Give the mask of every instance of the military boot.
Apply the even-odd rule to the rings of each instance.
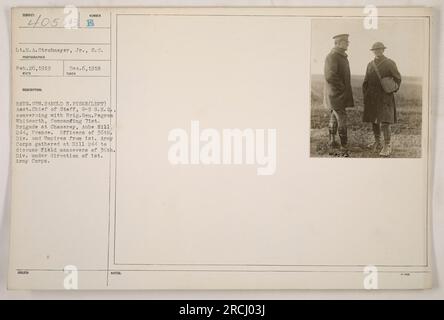
[[[382,147],[381,140],[381,128],[379,123],[373,123],[372,126],[373,131],[375,140],[375,142],[369,145],[368,144],[368,148],[372,149],[372,151],[376,153],[380,152],[383,146]]]
[[[375,142],[372,143],[367,146],[370,149],[374,152],[376,153],[380,152],[383,147],[382,145],[379,137],[375,137]]]
[[[391,144],[389,143],[385,143],[383,148],[381,152],[380,151],[380,156],[385,157],[389,157],[391,155],[392,151]]]
[[[383,123],[381,126],[382,132],[383,130],[384,140],[384,146],[381,152],[380,151],[380,156],[384,157],[388,157],[390,156],[392,152],[391,143],[391,134],[390,125],[387,123]]]
[[[340,143],[336,142],[335,137],[336,135],[332,133],[330,133],[329,136],[329,141],[328,145],[330,148],[334,148],[335,149],[339,148],[339,144]]]
[[[340,142],[341,144],[338,156],[343,157],[349,157],[350,155],[349,156],[348,141],[347,130],[346,128],[344,129],[340,129],[339,132]]]

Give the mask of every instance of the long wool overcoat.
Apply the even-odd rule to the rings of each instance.
[[[397,119],[396,112],[396,106],[394,93],[386,93],[383,89],[379,78],[374,67],[373,62],[370,62],[367,67],[365,78],[363,84],[364,109],[363,120],[365,122],[377,122],[396,123]],[[374,60],[378,68],[380,74],[382,78],[391,76],[400,87],[401,81],[401,76],[394,61],[383,56]]]
[[[354,107],[354,102],[352,93],[349,61],[346,53],[335,48],[327,55],[325,62],[324,69],[325,84],[324,82],[324,106],[329,109],[338,110],[344,109],[347,107]]]

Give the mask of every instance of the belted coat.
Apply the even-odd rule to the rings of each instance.
[[[375,122],[396,123],[397,119],[394,93],[386,93],[383,89],[379,78],[372,61],[368,64],[365,77],[363,84],[364,109],[363,118],[363,122]],[[382,78],[387,77],[392,77],[399,87],[401,83],[401,76],[394,61],[383,56],[374,60]]]
[[[324,76],[325,80],[324,87],[324,106],[329,109],[339,110],[354,106],[354,102],[352,93],[351,82],[350,68],[347,54],[343,51],[337,48],[333,48],[331,52],[326,56],[324,67]]]

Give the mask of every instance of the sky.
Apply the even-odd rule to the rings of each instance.
[[[347,33],[350,34],[350,45],[348,51],[351,73],[354,75],[361,75],[365,74],[366,66],[374,57],[370,49],[373,43],[378,41],[384,43],[386,47],[385,55],[395,61],[401,74],[405,76],[414,76],[419,77],[423,75],[423,70],[427,70],[425,64],[425,45],[429,44],[425,37],[425,33],[428,21],[421,18],[404,19],[382,18],[379,19],[377,30],[365,30],[362,17],[355,19],[316,19],[312,20],[312,40],[311,57],[312,61],[311,68],[313,74],[323,74],[324,62],[326,56],[334,45],[334,41],[332,37],[337,34]]]

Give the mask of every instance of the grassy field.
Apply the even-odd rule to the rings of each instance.
[[[401,89],[395,95],[397,110],[398,123],[392,126],[392,146],[393,152],[391,157],[400,158],[416,158],[421,156],[422,94],[421,80],[416,78],[411,78],[405,77],[401,85]],[[355,101],[355,108],[347,109],[348,121],[348,131],[350,156],[358,158],[368,158],[379,157],[379,155],[372,152],[367,146],[374,141],[371,124],[362,122],[363,106],[362,88],[363,76],[352,76],[352,82],[353,94]],[[323,78],[320,74],[312,77],[311,105],[311,157],[331,157],[328,152],[328,125],[330,113],[323,105]]]

